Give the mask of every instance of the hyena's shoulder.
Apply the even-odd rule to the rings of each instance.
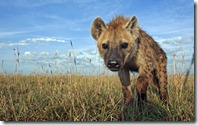
[[[139,45],[137,55],[136,54],[137,58],[137,63],[140,65],[144,65],[148,63],[151,63],[153,66],[155,63],[159,63],[159,60],[164,59],[164,60],[167,59],[166,54],[157,42],[148,34],[144,31],[145,30],[140,29]]]
[[[165,54],[165,53],[158,43],[151,37],[153,36],[151,36],[145,32],[145,31],[140,28],[139,33],[140,31],[140,38],[139,36],[140,43],[139,41],[141,51],[145,51],[145,52],[149,51],[148,52],[147,54],[154,55]]]

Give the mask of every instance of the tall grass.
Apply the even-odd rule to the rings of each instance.
[[[0,119],[4,121],[121,121],[119,113],[121,112],[122,104],[122,92],[120,87],[120,83],[118,78],[114,76],[77,76],[73,75],[69,76],[48,76],[34,75],[30,76],[16,75],[9,75],[3,76],[0,76]],[[186,88],[182,90],[183,80],[179,77],[176,78],[177,83],[176,85],[174,76],[169,76],[168,82],[169,100],[169,105],[167,106],[163,105],[160,100],[158,95],[150,88],[148,88],[148,104],[140,111],[138,108],[135,100],[134,104],[129,113],[126,120],[133,121],[195,121],[194,92],[194,77],[190,75]],[[133,93],[135,93],[134,84],[133,87]],[[130,80],[135,81],[134,77]]]

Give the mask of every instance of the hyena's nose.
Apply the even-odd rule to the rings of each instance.
[[[114,69],[119,69],[120,68],[120,64],[119,61],[115,60],[108,60],[107,66],[109,67],[107,68]]]

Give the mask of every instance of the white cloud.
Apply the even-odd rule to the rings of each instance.
[[[168,44],[172,46],[178,46],[183,45],[181,46],[188,45],[193,45],[194,43],[194,37],[192,36],[188,37],[190,36],[179,36],[175,37],[166,39],[158,39],[157,41],[161,44]]]
[[[25,46],[29,44],[21,42],[17,42],[15,43],[8,43],[7,45],[11,47],[12,46]]]
[[[8,47],[19,46],[27,46],[29,44],[22,42],[11,42],[7,43],[3,42],[1,43],[0,44],[0,48],[4,47]]]
[[[49,55],[51,54],[49,52],[43,51],[39,53],[42,55],[50,56]]]
[[[40,37],[38,38],[27,38],[27,39],[16,42],[0,42],[0,48],[5,47],[20,46],[26,46],[31,45],[29,43],[45,42],[52,42],[65,43],[67,40],[68,42],[71,40],[60,39],[49,37]]]
[[[30,56],[31,54],[31,52],[27,51],[25,52],[24,53],[25,56]]]
[[[65,43],[66,41],[62,39],[59,39],[47,37],[42,37],[38,38],[30,38],[26,39],[26,42],[58,42]]]

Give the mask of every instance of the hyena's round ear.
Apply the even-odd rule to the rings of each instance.
[[[135,37],[135,39],[139,37],[139,27],[138,22],[136,16],[133,16],[129,22],[127,23],[126,28],[126,29],[130,31],[133,36]]]
[[[106,27],[105,23],[103,21],[100,17],[97,17],[93,22],[91,26],[91,31],[92,37],[96,40],[98,40],[99,37],[104,30],[105,32]]]

